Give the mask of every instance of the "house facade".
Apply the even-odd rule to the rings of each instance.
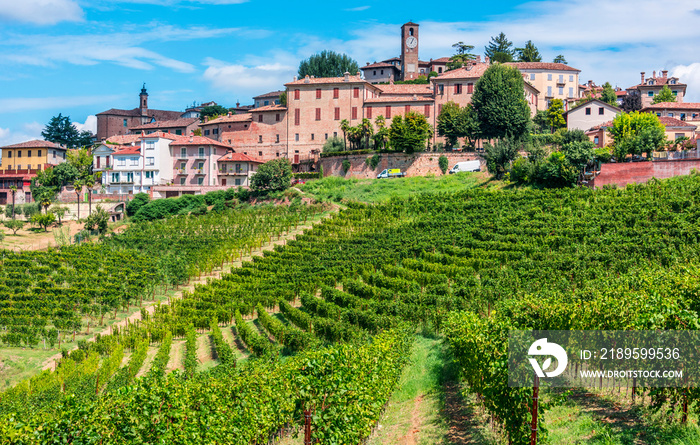
[[[561,63],[525,62],[516,62],[507,64],[516,67],[520,72],[527,76],[524,78],[535,88],[540,92],[540,96],[537,107],[538,110],[547,110],[552,99],[561,99],[565,104],[568,99],[573,99],[579,97],[579,78],[580,70]]]
[[[567,125],[567,130],[577,130],[587,131],[596,126],[610,121],[620,114],[622,110],[598,99],[594,99],[576,107],[572,108],[564,113]]]
[[[15,198],[15,203],[18,204],[32,201],[30,189],[31,180],[36,176],[38,172],[66,161],[66,148],[52,142],[39,140],[32,140],[16,144],[0,147],[1,156],[0,173],[0,204],[12,203],[12,194],[10,187],[16,187]]]
[[[651,105],[655,96],[658,95],[665,85],[668,87],[676,98],[676,102],[682,103],[686,93],[687,85],[680,82],[679,78],[675,77],[668,77],[668,70],[662,70],[661,75],[657,77],[657,72],[653,70],[652,77],[645,77],[645,72],[641,72],[641,80],[640,84],[631,87],[627,89],[628,94],[637,95],[641,97],[642,105],[642,109]]]
[[[669,117],[660,117],[659,120],[665,126],[666,141],[674,141],[682,137],[686,137],[692,141],[696,141],[696,135],[697,125],[682,121],[678,119]],[[614,142],[612,138],[608,133],[608,129],[612,127],[613,122],[609,121],[589,129],[586,133],[591,141],[595,143],[597,147],[604,147],[610,145]]]
[[[645,107],[640,110],[642,112],[650,112],[655,114],[660,117],[669,117],[678,119],[682,121],[692,122],[696,124],[700,123],[700,103],[680,102],[661,102],[663,103],[652,104]]]
[[[184,136],[175,138],[170,143],[168,158],[171,159],[170,167],[173,177],[170,182],[175,186],[216,186],[220,185],[217,172],[217,160],[229,151],[230,146],[202,136]]]
[[[258,166],[264,162],[262,161],[240,153],[229,152],[218,159],[218,182],[223,187],[239,186],[250,187],[250,179],[257,170]]]

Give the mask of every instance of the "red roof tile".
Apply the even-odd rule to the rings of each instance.
[[[574,68],[569,66],[562,63],[555,63],[533,62],[512,62],[510,63],[506,63],[506,65],[514,66],[520,70],[536,70],[559,71],[571,71],[580,72],[580,70]]]
[[[678,82],[678,78],[672,77],[665,77],[652,77],[646,78],[644,83],[641,83],[629,88],[630,89],[642,86],[643,87],[655,87],[659,86],[668,85],[675,87],[685,87],[688,85]],[[649,85],[646,83],[650,80],[654,80],[654,85]],[[676,84],[667,83],[672,80],[672,79],[676,81]]]
[[[285,91],[273,91],[275,92],[270,92],[260,95],[253,97],[253,99],[265,98],[272,97],[279,97]]]
[[[191,146],[196,145],[200,146],[205,145],[210,145],[228,148],[230,148],[230,146],[218,141],[202,136],[176,136],[170,146]]]
[[[285,111],[288,109],[284,106],[275,104],[276,105],[269,105],[257,108],[255,108],[250,110],[251,113],[260,112],[278,112]]]
[[[242,162],[249,162],[262,164],[264,162],[260,160],[250,157],[244,154],[240,153],[230,152],[218,159],[219,162],[225,161]]]
[[[59,145],[49,141],[41,140],[32,140],[24,142],[6,146],[0,148],[6,149],[25,148],[48,148],[66,150],[65,148]]]
[[[200,124],[200,126],[212,125],[213,124],[230,123],[241,122],[252,121],[252,114],[249,112],[245,113],[235,114],[230,115],[220,116],[216,118]]]
[[[700,103],[695,103],[687,102],[683,103],[673,102],[661,102],[663,103],[652,104],[644,107],[642,111],[647,110],[679,109],[688,110],[700,110]]]
[[[191,125],[199,120],[198,118],[179,118],[181,119],[171,120],[158,121],[151,123],[133,127],[129,128],[132,131],[161,128],[165,128],[186,127]]]
[[[119,135],[111,136],[106,139],[106,142],[109,142],[113,144],[124,145],[130,144],[137,141],[141,136],[141,134],[130,134],[126,135]]]
[[[659,117],[659,119],[664,126],[669,127],[690,127],[697,128],[697,126],[690,124],[687,123],[678,119],[670,117]]]
[[[488,68],[490,65],[486,63],[478,63],[464,67],[448,71],[438,76],[430,79],[436,81],[450,79],[463,79],[480,78]]]
[[[368,69],[385,68],[389,68],[398,70],[398,67],[389,63],[381,62],[377,63],[369,64],[365,66],[360,68],[362,70]]]
[[[170,133],[166,133],[161,131],[156,131],[149,134],[143,134],[139,136],[139,139],[143,139],[162,138],[166,139],[175,140],[178,136]]]
[[[130,146],[118,150],[111,154],[114,156],[140,154],[140,146]]]
[[[450,61],[450,57],[440,57],[442,58],[434,59],[429,63],[436,64],[434,63],[443,64],[443,63],[445,64]]]
[[[365,103],[370,104],[391,103],[402,102],[427,102],[431,103],[435,100],[431,97],[421,96],[415,95],[413,96],[410,95],[406,96],[381,96],[377,98],[369,98],[365,100]]]
[[[347,82],[345,81],[345,77],[337,77],[315,78],[304,78],[285,84],[287,86],[305,85],[312,84],[320,84],[353,83],[369,83],[357,75],[350,75]]]

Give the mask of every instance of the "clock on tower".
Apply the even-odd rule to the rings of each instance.
[[[418,35],[419,25],[413,22],[409,22],[401,26],[402,47],[401,56],[401,80],[409,80],[417,78],[419,75],[419,66],[418,51],[419,37]]]

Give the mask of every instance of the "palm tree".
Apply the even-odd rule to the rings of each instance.
[[[340,126],[342,132],[343,130],[344,140],[344,151],[347,151],[347,132],[349,131],[350,127],[349,123],[347,119],[343,119],[342,121],[341,119]]]
[[[88,189],[88,199],[89,211],[89,215],[91,215],[91,195],[92,195],[91,191],[95,184],[95,180],[94,175],[89,175],[84,181],[84,182]]]
[[[77,207],[78,205],[77,214],[77,219],[80,220],[80,194],[82,190],[84,184],[82,180],[75,180],[73,184],[76,193],[77,199]]]
[[[10,186],[10,188],[12,195],[12,219],[15,219],[15,196],[17,191],[17,187],[14,185]]]
[[[371,136],[373,132],[373,126],[370,120],[366,118],[365,117],[362,121],[361,126],[362,132],[364,136],[365,142],[365,149],[369,149],[369,141]]]

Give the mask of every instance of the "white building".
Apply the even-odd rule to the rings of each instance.
[[[621,109],[597,99],[593,99],[576,107],[572,108],[564,113],[567,124],[567,130],[572,130],[577,129],[587,131],[592,128],[614,119],[617,115],[621,113]]]

